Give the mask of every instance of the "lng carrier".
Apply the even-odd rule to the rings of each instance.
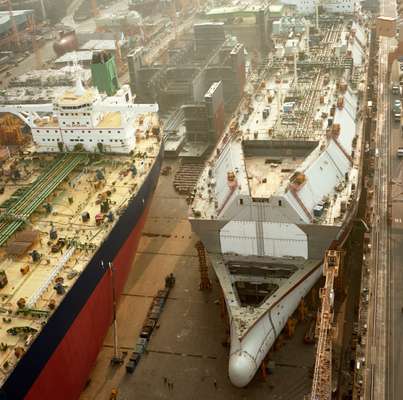
[[[113,300],[120,295],[132,264],[151,198],[159,177],[163,152],[157,104],[136,104],[128,85],[124,85],[110,96],[82,85],[81,79],[77,78],[76,86],[64,89],[48,103],[0,105],[0,112],[17,115],[31,129],[32,139],[20,146],[8,146],[9,151],[1,153],[0,199],[0,293],[1,297],[0,356],[0,397],[10,399],[69,399],[78,398],[86,383],[113,317]]]
[[[360,191],[362,154],[364,150],[362,136],[363,95],[365,91],[369,33],[365,16],[356,10],[355,14],[331,14],[310,19],[301,15],[285,16],[273,23],[273,51],[260,74],[250,72],[243,99],[206,165],[191,198],[190,223],[206,249],[223,291],[230,325],[229,377],[234,386],[243,387],[250,382],[290,317],[322,274],[323,258],[327,249],[339,246],[345,241],[356,213]]]

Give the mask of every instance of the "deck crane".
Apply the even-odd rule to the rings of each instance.
[[[310,400],[330,400],[332,392],[332,337],[333,329],[332,324],[333,320],[334,282],[338,275],[341,262],[341,256],[342,252],[338,250],[327,250],[324,262],[323,273],[326,278],[324,287],[320,290],[320,296],[322,301],[320,313],[318,317],[318,321],[316,334],[318,339],[316,354],[315,367]]]
[[[92,16],[93,18],[98,17],[100,13],[97,5],[97,0],[91,0],[91,10]]]
[[[36,34],[36,29],[37,29],[34,15],[32,15],[29,19],[29,25],[28,29],[30,33],[32,42],[32,48],[35,56],[36,68],[40,70],[42,63],[42,59],[40,47],[38,45]]]
[[[12,8],[11,0],[7,0],[7,4],[10,18],[13,37],[13,38],[18,49],[19,48],[20,48],[21,43],[17,26],[14,16]]]

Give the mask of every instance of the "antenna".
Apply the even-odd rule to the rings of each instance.
[[[73,61],[73,74],[75,75],[76,81],[75,90],[75,94],[78,96],[83,96],[85,93],[85,89],[83,86],[81,78],[81,70],[78,63],[77,54],[75,51],[72,59]]]
[[[75,92],[76,96],[83,96],[85,93],[85,88],[83,86],[80,75],[79,73],[76,77],[76,81]]]
[[[113,264],[110,261],[108,265],[111,274],[112,286],[112,295],[113,317],[113,325],[114,347],[114,354],[111,360],[111,363],[116,365],[117,364],[122,364],[123,360],[119,352],[118,344],[117,329],[117,314],[116,316],[117,308],[117,302],[115,290],[115,272]]]

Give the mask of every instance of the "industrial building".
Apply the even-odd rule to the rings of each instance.
[[[183,46],[169,49],[169,62],[164,65],[157,64],[149,65],[144,64],[141,49],[137,49],[128,54],[128,64],[132,91],[136,93],[139,101],[157,101],[162,110],[173,109],[175,105],[201,102],[206,92],[214,82],[222,81],[226,111],[232,110],[237,104],[242,95],[245,78],[245,68],[244,49],[243,45],[233,38],[226,39],[223,23],[203,23],[194,26],[194,41],[185,42]]]
[[[131,87],[136,94],[136,101],[141,103],[146,102],[158,102],[161,111],[172,115],[168,122],[166,154],[193,158],[204,157],[224,130],[224,111],[229,112],[233,111],[242,97],[245,81],[245,61],[244,46],[232,37],[226,37],[223,23],[211,22],[194,24],[194,38],[169,49],[168,61],[165,65],[157,64],[146,65],[143,60],[143,50],[139,48],[128,54],[128,63]]]
[[[186,104],[177,109],[168,120],[165,127],[165,157],[174,157],[178,156],[189,159],[196,159],[205,156],[221,135],[224,129],[224,108],[223,85],[220,81],[213,83],[204,96],[203,101],[196,104]]]
[[[236,36],[239,41],[244,44],[247,50],[250,52],[255,50],[263,54],[267,53],[270,47],[271,15],[270,5],[259,5],[242,3],[242,5],[213,8],[209,10],[202,15],[203,18],[211,21],[224,23],[225,33]]]

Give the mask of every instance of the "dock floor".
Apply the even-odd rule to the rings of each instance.
[[[121,366],[111,366],[110,362],[113,352],[113,338],[111,328],[108,333],[94,369],[80,400],[100,400],[109,399],[112,388],[118,388],[118,400],[140,399],[144,400],[165,399],[243,399],[302,400],[304,395],[309,393],[314,360],[314,345],[304,345],[302,340],[307,326],[299,323],[293,338],[284,340],[280,349],[273,353],[275,364],[274,373],[264,381],[259,372],[247,388],[239,389],[232,386],[227,376],[228,350],[223,344],[225,340],[225,325],[220,316],[219,294],[220,289],[213,271],[209,271],[213,286],[211,291],[199,291],[199,275],[197,254],[194,246],[197,239],[191,231],[187,218],[187,205],[185,199],[174,191],[172,181],[178,167],[177,162],[168,160],[165,164],[173,166],[170,176],[161,176],[158,185],[140,243],[134,266],[129,276],[118,310],[118,336],[120,349],[130,353],[133,349],[153,297],[159,289],[163,288],[165,276],[172,271],[176,277],[176,283],[164,308],[159,325],[152,335],[147,354],[143,356],[134,374],[126,374],[125,363]],[[164,382],[164,378],[173,383],[172,391]]]

